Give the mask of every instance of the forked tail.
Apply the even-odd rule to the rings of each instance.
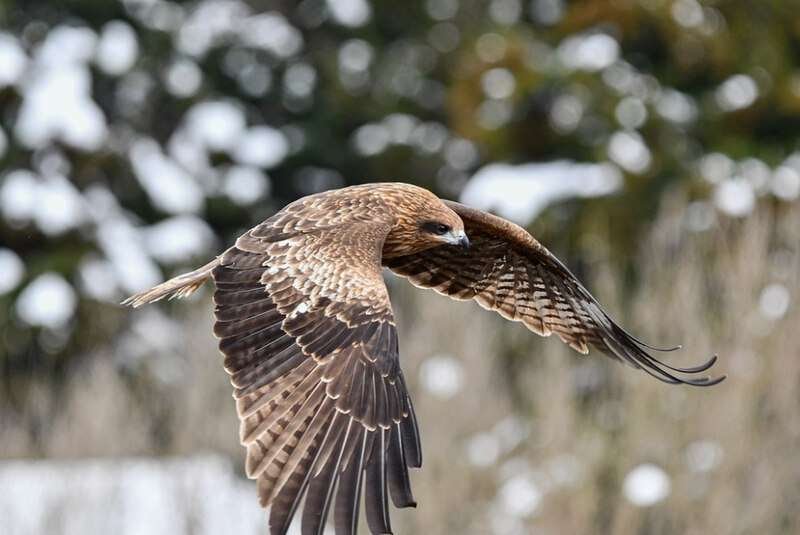
[[[216,259],[203,266],[193,271],[182,274],[152,288],[129,297],[122,302],[122,304],[136,308],[142,305],[158,301],[166,297],[170,299],[176,298],[182,298],[190,295],[194,292],[210,277],[213,270],[219,263],[219,259]]]

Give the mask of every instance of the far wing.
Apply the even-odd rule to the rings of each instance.
[[[241,441],[247,448],[246,474],[256,480],[262,506],[270,506],[270,534],[285,534],[303,498],[302,533],[321,534],[332,508],[337,535],[356,533],[362,489],[368,524],[372,533],[390,533],[388,497],[399,507],[414,506],[407,468],[422,465],[416,418],[399,368],[397,334],[380,266],[380,250],[387,230],[380,223],[318,228],[295,221],[289,224],[279,219],[271,224],[263,224],[242,237],[221,258],[213,273],[216,286],[215,332],[219,337],[227,371],[231,374],[241,425]]]
[[[445,201],[463,220],[472,246],[467,250],[451,246],[440,246],[420,253],[386,260],[386,265],[397,274],[407,278],[416,286],[433,289],[454,299],[476,301],[483,307],[497,312],[507,319],[520,322],[543,337],[555,333],[566,343],[581,353],[588,353],[588,346],[592,345],[608,356],[630,364],[667,383],[706,386],[718,383],[725,378],[688,378],[681,375],[703,373],[715,363],[716,356],[699,366],[688,368],[673,367],[655,358],[648,350],[658,350],[639,341],[614,322],[590,293],[561,262],[522,228],[508,221],[485,212],[450,201]]]

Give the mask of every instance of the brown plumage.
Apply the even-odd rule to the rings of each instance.
[[[390,533],[388,498],[398,507],[415,506],[407,468],[422,466],[421,447],[415,416],[399,364],[397,331],[382,273],[383,266],[419,285],[459,300],[471,300],[546,337],[553,332],[577,351],[587,354],[590,345],[667,383],[707,386],[723,380],[686,377],[710,369],[717,357],[695,368],[675,368],[653,357],[646,346],[617,325],[566,267],[522,228],[490,214],[438,198],[426,190],[406,184],[386,183],[351,187],[309,196],[294,202],[240,237],[235,245],[208,264],[124,301],[135,307],[167,297],[188,295],[210,277],[215,280],[215,328],[226,369],[231,375],[241,425],[240,438],[247,450],[246,475],[256,480],[262,506],[271,506],[269,524],[271,534],[284,534],[303,499],[302,534],[321,534],[331,510],[337,535],[356,533],[362,490],[368,525],[371,533]]]

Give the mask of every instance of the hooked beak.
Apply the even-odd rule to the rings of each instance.
[[[457,246],[465,250],[469,248],[470,242],[467,236],[464,231],[460,231],[456,232],[451,232],[446,235],[445,236],[447,243],[453,245]]]

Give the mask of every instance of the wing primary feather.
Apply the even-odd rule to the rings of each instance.
[[[351,462],[356,455],[356,451],[361,445],[355,434],[350,441],[342,444],[343,453],[342,470],[349,468]],[[369,460],[369,449],[372,442],[372,436],[375,434],[368,431],[364,425],[352,418],[351,419],[352,423],[362,429],[366,432],[365,452],[365,458]]]
[[[376,406],[378,402],[376,381],[380,380],[377,373],[373,370],[365,371],[369,376],[365,383],[363,395],[361,401],[361,405],[358,411],[359,414],[363,414],[363,422],[368,428],[376,428],[376,420],[375,416],[376,410]]]
[[[314,397],[314,391],[324,396],[324,388],[319,381],[319,376],[321,376],[321,370],[315,367],[303,380],[298,386],[294,388],[290,395],[279,403],[262,421],[245,436],[241,436],[242,444],[249,444],[274,425],[278,420],[291,411],[293,407],[298,406],[302,407]],[[278,455],[276,450],[273,454]]]
[[[320,460],[320,451],[321,447],[318,447],[314,456],[314,458],[305,475],[302,482],[289,507],[282,511],[272,511],[269,517],[270,530],[271,535],[286,535],[298,506],[309,483],[315,466]],[[334,410],[332,416],[324,437],[320,444],[323,445],[330,437],[332,430],[338,429],[335,424],[338,413]],[[275,514],[277,512],[284,514]]]
[[[679,367],[673,367],[654,357],[650,356],[651,359],[661,365],[673,371],[690,374],[696,373],[700,373],[709,369],[718,361],[718,355],[715,354],[702,364],[692,367],[685,368]]]
[[[663,381],[665,376],[670,380],[665,381],[671,384],[686,384],[696,386],[711,386],[722,381],[725,377],[714,379],[707,377],[693,379],[677,377],[664,369],[679,373],[691,374],[700,373],[709,369],[717,362],[716,354],[700,365],[685,368],[672,366],[648,354],[644,349],[649,349],[661,352],[670,352],[682,349],[680,345],[667,348],[658,348],[645,343],[635,337],[611,319],[605,311],[599,306],[591,295],[570,272],[559,263],[579,292],[583,294],[583,298],[593,303],[605,321],[597,324],[611,326],[606,328],[613,339],[621,338],[618,347],[623,349],[626,354],[631,356],[636,363],[640,364],[640,368],[644,369],[648,368],[664,376],[653,375]],[[560,292],[567,297],[572,297],[563,280],[552,277],[550,282],[557,282],[561,288]],[[579,309],[589,312],[585,306]],[[574,308],[578,306],[572,298]]]
[[[631,354],[628,349],[613,338],[604,338],[605,343],[618,355],[643,370],[650,375],[668,384],[686,384],[694,386],[711,386],[720,382],[726,378],[723,376],[713,380],[707,377],[691,379],[677,377],[654,362],[647,354],[640,350],[637,353]]]
[[[376,439],[377,443],[374,447],[379,449],[373,452],[366,470],[366,482],[365,505],[367,521],[371,531],[375,534],[392,534],[389,518],[386,471],[385,430],[379,428]]]
[[[249,386],[236,393],[239,395],[244,395],[284,375],[303,363],[306,359],[304,354],[300,350],[294,346],[288,346],[287,348],[272,357],[270,361],[259,363],[257,367],[253,370],[246,370],[245,373],[234,373],[233,378],[235,384],[240,384],[246,380],[250,382]],[[256,373],[264,370],[270,367],[269,371],[260,376]]]
[[[349,465],[341,475],[337,492],[334,514],[336,535],[357,535],[360,497],[363,479],[364,465],[368,433],[363,427],[360,432],[362,437],[359,452],[353,463]]]
[[[305,504],[301,524],[302,535],[322,535],[339,474],[344,450],[343,446],[349,439],[352,427],[351,419],[339,445],[339,451],[335,461],[326,464],[322,471],[311,482]]]
[[[238,395],[238,390],[234,392],[237,399],[237,408],[240,418],[247,418],[276,398],[283,393],[289,388],[294,388],[309,373],[311,366],[300,365],[295,370],[270,384],[251,399],[248,394]]]
[[[672,352],[680,350],[683,346],[679,344],[675,346],[662,348],[650,345],[637,338],[631,334],[625,329],[612,320],[600,306],[601,313],[602,313],[608,317],[609,321],[616,326],[617,329],[627,338],[636,344],[648,349],[660,352]],[[589,295],[590,299],[591,295]]]
[[[352,424],[352,419],[343,414],[334,408],[334,419],[331,424],[332,428],[336,419],[343,418],[347,418],[348,422],[347,427],[336,425],[333,435],[326,439],[321,443],[319,457],[317,463],[315,464],[313,477],[317,477],[326,465],[333,454],[333,450],[340,445],[339,436],[345,431],[349,433],[350,428]],[[330,435],[330,427],[328,433]]]
[[[306,453],[311,451],[312,461],[308,467],[306,477],[310,477],[312,467],[319,457],[320,446],[322,442],[316,442],[321,428],[327,424],[328,428],[325,433],[326,438],[330,431],[330,426],[334,420],[335,411],[333,411],[331,402],[327,397],[318,407],[316,412],[304,431],[283,467],[280,474],[273,481],[273,489],[268,499],[272,498],[275,493],[280,492],[281,485],[285,483],[289,476],[301,463]],[[301,497],[297,496],[298,502]]]
[[[408,414],[406,418],[401,422],[401,426],[403,442],[409,448],[407,457],[411,467],[418,468],[422,467],[422,453],[417,420],[410,397],[406,396],[405,404]],[[405,392],[405,385],[403,384],[402,392]]]
[[[394,424],[390,432],[390,442],[387,454],[388,458],[388,478],[391,498],[396,507],[416,507],[416,502],[413,496],[410,484],[408,469],[402,438],[402,433],[399,423]]]

